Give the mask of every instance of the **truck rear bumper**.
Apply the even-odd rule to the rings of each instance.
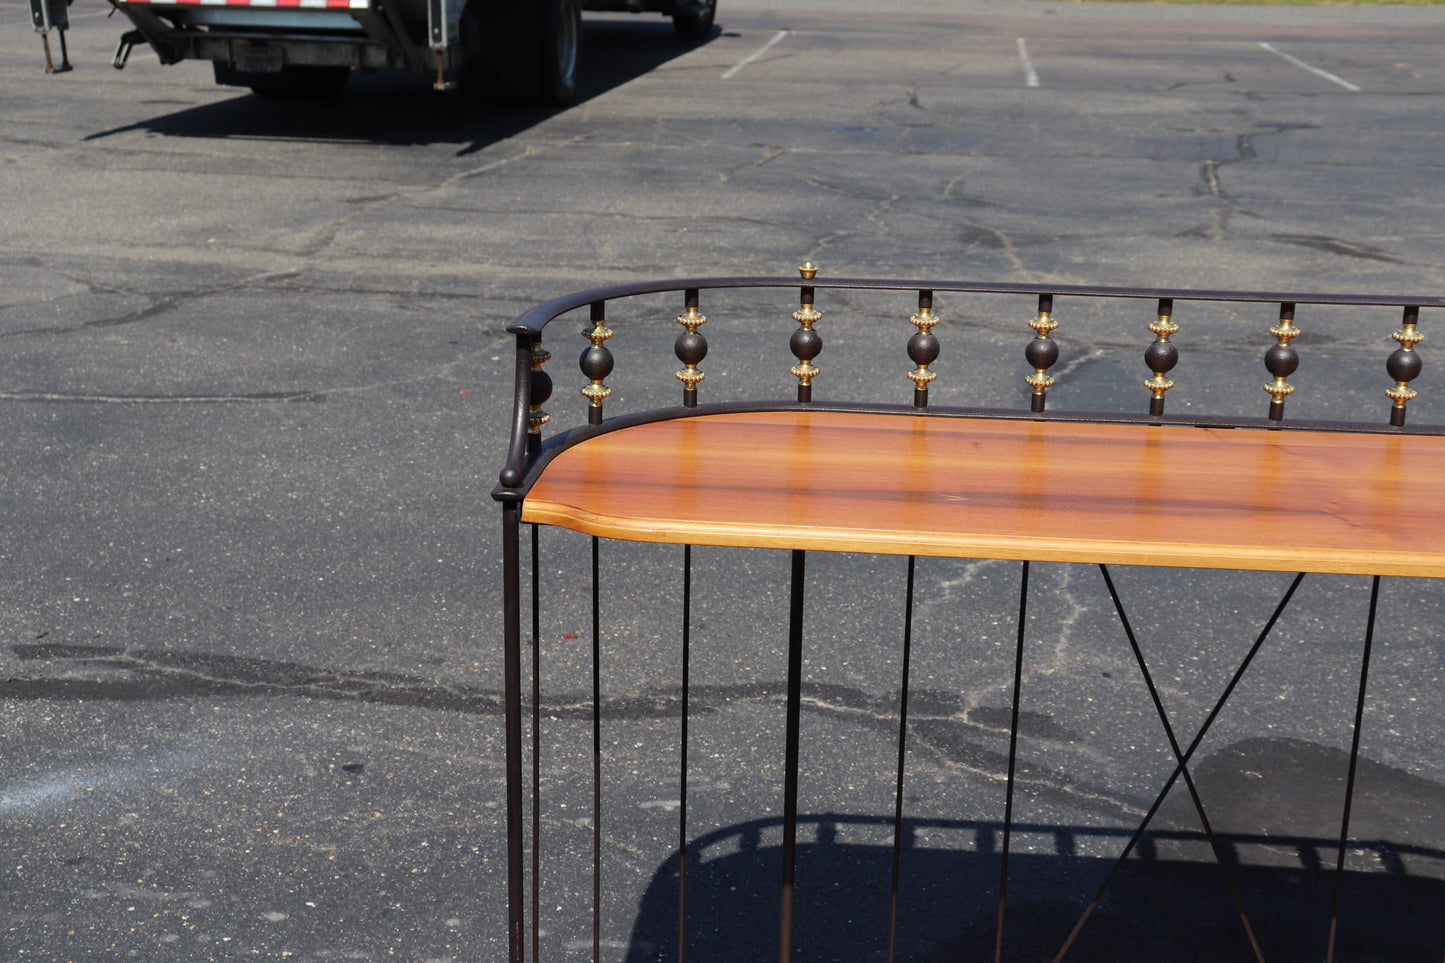
[[[340,66],[363,69],[413,68],[389,23],[367,0],[165,0],[123,0],[117,4],[165,64],[192,58],[242,66],[255,63],[277,71],[283,66]]]

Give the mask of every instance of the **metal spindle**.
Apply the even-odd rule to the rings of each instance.
[[[938,339],[932,333],[932,329],[941,319],[932,311],[933,291],[919,291],[918,300],[918,312],[909,320],[918,330],[908,341],[907,352],[916,367],[905,375],[915,384],[914,407],[927,408],[929,384],[938,376],[928,366],[939,357],[940,349]]]
[[[690,698],[690,642],[692,545],[684,545],[683,584],[681,708],[680,735],[680,783],[679,824],[678,935],[677,962],[685,962],[686,932],[687,846],[688,752]]]
[[[540,960],[540,752],[541,724],[540,701],[540,591],[539,526],[533,523],[531,531],[532,595],[531,603],[532,631],[532,829],[531,866],[532,870],[531,901],[532,960]]]
[[[1279,323],[1269,329],[1278,342],[1267,351],[1264,362],[1267,369],[1274,377],[1274,381],[1265,385],[1264,390],[1272,396],[1267,418],[1280,422],[1283,418],[1285,398],[1296,389],[1286,381],[1287,377],[1295,371],[1299,362],[1298,354],[1291,344],[1292,340],[1300,335],[1301,331],[1294,323],[1295,303],[1284,302],[1280,304]]]
[[[1149,324],[1148,328],[1155,336],[1155,341],[1149,345],[1145,352],[1144,359],[1153,376],[1142,384],[1151,391],[1150,416],[1163,416],[1165,407],[1165,393],[1174,387],[1174,382],[1167,377],[1178,361],[1178,348],[1170,342],[1170,337],[1179,330],[1179,325],[1172,320],[1173,298],[1160,298],[1158,304],[1157,320]]]
[[[784,815],[782,854],[783,862],[780,889],[780,912],[779,963],[791,963],[792,944],[797,824],[800,727],[802,645],[806,551],[792,550],[786,709]]]
[[[600,645],[600,538],[592,536],[592,710],[593,766],[593,962],[600,963],[601,933],[601,822],[602,791]]]
[[[1027,323],[1035,332],[1035,338],[1028,343],[1025,350],[1026,359],[1035,371],[1024,379],[1032,390],[1031,401],[1031,411],[1040,413],[1046,410],[1046,391],[1055,384],[1055,379],[1048,373],[1048,369],[1057,362],[1059,355],[1059,346],[1049,335],[1060,325],[1053,318],[1053,295],[1045,294],[1038,297],[1038,315]]]
[[[676,319],[686,330],[677,337],[674,348],[676,357],[685,367],[674,375],[684,385],[683,406],[691,408],[697,406],[697,386],[706,376],[697,368],[708,352],[706,337],[698,333],[698,328],[707,321],[707,317],[699,312],[699,289],[691,288],[685,290],[685,312]]]
[[[821,313],[814,308],[815,290],[811,284],[800,287],[800,308],[791,315],[801,326],[790,335],[789,347],[799,363],[790,368],[791,373],[799,380],[797,399],[799,403],[811,403],[811,380],[819,374],[819,368],[812,363],[822,350],[822,339],[813,326],[821,317]],[[806,261],[797,269],[805,281],[813,281],[818,269],[812,261]]]
[[[908,718],[908,704],[913,618],[916,557],[910,554],[907,565],[899,720],[894,823],[887,961],[891,963],[895,960],[898,904],[901,872],[901,855],[903,831],[903,810]]]
[[[550,398],[553,390],[553,381],[543,369],[543,365],[553,356],[542,346],[540,334],[532,342],[531,356],[530,399],[528,419],[528,449],[531,454],[539,453],[541,446],[541,427],[551,420],[551,416],[542,409],[542,405]]]
[[[995,963],[1000,963],[1003,956],[1005,914],[1015,785],[1016,761],[1019,726],[1022,666],[1026,628],[1029,572],[1030,563],[1025,560],[1022,565],[1017,630],[1017,638],[1012,697],[1009,752],[1006,788],[1006,798],[995,947]]]
[[[1417,306],[1405,306],[1401,329],[1393,334],[1392,338],[1399,344],[1399,348],[1390,355],[1386,362],[1387,374],[1396,381],[1394,386],[1384,392],[1393,402],[1390,417],[1390,424],[1399,427],[1406,423],[1406,404],[1417,396],[1418,392],[1410,387],[1410,382],[1420,375],[1423,365],[1420,356],[1414,349],[1426,337],[1417,330],[1419,310]]]
[[[590,317],[592,328],[583,330],[583,336],[591,342],[591,346],[583,351],[578,363],[581,370],[590,382],[580,390],[582,395],[588,399],[588,425],[600,425],[603,420],[603,401],[612,394],[612,389],[604,384],[605,378],[612,372],[614,361],[610,351],[604,343],[614,335],[605,323],[605,302],[599,301],[591,305]]]
[[[520,503],[508,503],[503,506],[504,659],[504,720],[507,779],[508,963],[522,963],[525,951],[524,932],[525,900],[523,838],[521,685],[520,558]]]
[[[1226,887],[1238,913],[1257,963],[1264,963],[1263,955],[1228,868],[1229,862],[1212,828],[1173,728],[1168,717],[1130,621],[1127,616],[1107,566],[1102,563],[1099,567],[1117,614],[1123,627],[1145,684],[1190,796],[1225,882]]]
[[[1137,846],[1142,858],[1154,859],[1152,841],[1143,838],[1145,832],[1190,760],[1205,738],[1216,718],[1226,704],[1288,605],[1306,574],[1298,572],[1248,652],[1236,670],[1170,776],[1111,868],[1093,899],[1078,920],[1052,963],[1061,963],[1093,913],[1101,902],[1112,882]]]
[[[1350,754],[1332,899],[1326,963],[1333,963],[1346,857],[1346,852],[1359,753],[1363,716],[1380,584],[1380,575],[1372,576],[1370,596]]]

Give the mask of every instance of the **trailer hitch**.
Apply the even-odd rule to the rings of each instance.
[[[112,61],[113,67],[118,70],[123,70],[136,43],[145,43],[146,39],[140,30],[131,30],[122,35]]]

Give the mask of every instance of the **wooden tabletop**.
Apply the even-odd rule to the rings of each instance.
[[[788,411],[703,415],[603,433],[557,455],[523,502],[523,519],[613,538],[658,542],[1008,559],[1420,576],[1445,576],[1445,438],[1433,436],[998,420],[890,414]]]

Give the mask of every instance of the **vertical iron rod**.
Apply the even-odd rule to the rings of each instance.
[[[806,551],[792,550],[791,576],[785,746],[783,856],[780,904],[779,962],[791,962],[797,824],[801,683],[801,665]]]
[[[532,750],[531,889],[531,915],[532,957],[534,961],[540,960],[540,925],[539,918],[540,896],[540,655],[540,588],[539,525],[531,526],[532,600]]]
[[[503,505],[504,655],[504,683],[505,749],[507,777],[508,950],[510,963],[523,963],[525,901],[523,833],[521,698],[520,551],[520,504],[512,502]]]
[[[907,565],[901,685],[895,796],[894,832],[890,897],[889,930],[887,957],[888,963],[894,963],[896,950],[897,912],[900,885],[901,851],[908,715],[908,703],[912,634],[916,557],[909,555]]]
[[[1333,963],[1341,897],[1354,787],[1357,769],[1363,715],[1380,583],[1380,576],[1376,575],[1372,579],[1368,613],[1348,772],[1332,900],[1326,963]]]
[[[1028,588],[1030,563],[1024,560],[1021,573],[1019,610],[1017,624],[1017,639],[1012,701],[1009,756],[1006,787],[1006,798],[995,947],[995,963],[1002,961],[1007,886],[1015,783],[1017,740],[1018,736],[1022,665],[1026,627]]]
[[[1104,897],[1110,885],[1140,840],[1188,762],[1203,741],[1214,721],[1225,705],[1290,601],[1306,573],[1298,573],[1295,577],[1217,701],[1169,778],[1111,868],[1096,894],[1079,919],[1055,958],[1053,963],[1061,963],[1092,914]]]
[[[600,963],[600,944],[601,846],[600,842],[601,808],[600,643],[600,590],[599,537],[592,536],[592,693],[593,781],[593,963]]]
[[[686,942],[686,908],[688,761],[690,670],[691,569],[692,565],[692,545],[684,545],[683,585],[682,668],[680,743],[679,865],[678,932],[677,963],[684,963]]]
[[[1237,911],[1256,960],[1263,963],[1263,955],[1226,863],[1224,856],[1203,806],[1201,798],[1190,774],[1181,749],[1139,645],[1107,566],[1102,563],[1099,567],[1157,713],[1201,823],[1225,882],[1226,887]]]

